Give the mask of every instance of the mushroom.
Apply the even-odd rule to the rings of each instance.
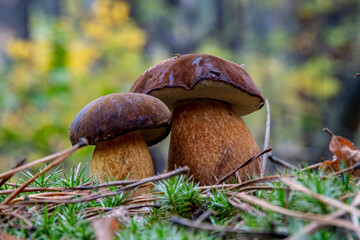
[[[168,170],[187,165],[191,169],[194,179],[204,185],[215,183],[229,172],[259,152],[256,142],[241,117],[259,109],[264,105],[264,99],[260,91],[246,71],[237,64],[218,57],[206,54],[188,54],[168,59],[146,70],[136,81],[129,92],[144,93],[156,97],[163,101],[173,113],[168,162]],[[250,174],[261,174],[261,162],[259,158],[239,171],[243,178]]]
[[[69,138],[72,144],[75,144],[79,138],[84,137],[88,140],[90,145],[96,145],[94,150],[90,168],[90,172],[94,177],[94,179],[100,182],[105,182],[106,178],[112,178],[123,179],[127,177],[130,179],[140,179],[154,175],[154,168],[148,147],[161,141],[167,136],[170,130],[171,114],[166,105],[156,98],[144,94],[130,93],[115,93],[98,98],[87,105],[75,116],[71,124],[69,132]]]

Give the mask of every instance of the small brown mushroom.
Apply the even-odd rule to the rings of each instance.
[[[141,75],[132,86],[130,92],[145,93],[158,98],[164,102],[173,113],[170,145],[169,149],[168,170],[185,165],[189,166],[195,179],[202,184],[212,184],[245,161],[260,152],[254,139],[241,117],[261,108],[264,103],[263,97],[251,78],[242,67],[237,64],[215,56],[204,54],[188,54],[166,60],[150,68]],[[261,163],[259,158],[238,172],[245,178],[249,174],[261,174]]]
[[[90,171],[96,181],[102,182],[112,178],[121,180],[127,177],[130,179],[140,179],[154,175],[154,168],[148,147],[161,141],[167,136],[170,130],[171,114],[168,108],[158,99],[144,94],[128,93],[115,93],[98,98],[87,105],[76,115],[70,127],[69,136],[71,143],[75,144],[79,138],[84,137],[89,141],[89,144],[96,145],[92,158]]]

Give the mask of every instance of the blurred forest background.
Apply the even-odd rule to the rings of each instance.
[[[245,68],[270,103],[271,111],[271,144],[275,155],[296,164],[305,161],[315,162],[326,156],[329,137],[321,131],[323,127],[328,127],[335,133],[349,138],[359,145],[360,101],[360,80],[353,76],[360,71],[360,0],[257,0],[136,0],[130,1],[100,0],[0,0],[0,170],[8,169],[24,156],[32,160],[69,147],[68,130],[73,117],[89,102],[105,94],[128,91],[138,76],[150,66],[173,55],[198,52],[213,54],[241,64],[245,64]],[[264,140],[266,108],[247,116],[245,120],[261,148]],[[90,161],[93,147],[86,147],[67,159],[67,164]],[[166,141],[161,148],[166,151]]]

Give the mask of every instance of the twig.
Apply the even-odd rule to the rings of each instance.
[[[351,214],[356,214],[359,218],[360,216],[360,210],[335,199],[330,198],[323,195],[317,194],[312,191],[304,186],[288,178],[283,177],[279,179],[287,185],[293,189],[304,193],[322,202],[338,208],[343,210]]]
[[[0,174],[0,179],[10,177],[14,174],[28,168],[33,166],[39,164],[50,161],[54,159],[58,158],[64,155],[65,154],[72,153],[74,150],[74,148],[78,148],[84,146],[88,144],[86,139],[80,139],[80,142],[72,147],[68,149],[58,152],[40,159],[36,160],[32,162],[19,167],[15,169],[10,170],[4,173]]]
[[[87,145],[87,140],[85,139],[81,139],[79,143],[76,144],[71,148],[66,151],[63,151],[62,155],[59,156],[56,160],[51,163],[41,171],[36,174],[30,179],[26,182],[20,187],[10,194],[1,204],[2,205],[7,204],[13,199],[25,188],[37,178],[42,174],[46,172],[56,165],[62,162],[63,161],[74,152],[78,149],[82,147]]]
[[[219,189],[224,189],[226,188],[238,186],[240,184],[214,184],[216,185],[203,186],[199,186],[198,189],[203,190]]]
[[[89,194],[89,192],[82,191],[82,192],[76,191],[78,192],[46,192],[35,194],[28,195],[22,196],[18,198],[11,200],[9,204],[18,203],[16,202],[22,201],[26,201],[32,203],[37,203],[37,201],[41,200],[45,200],[45,201],[50,199],[54,201],[58,200],[67,199],[71,199],[75,196],[88,196]]]
[[[360,162],[357,163],[349,167],[342,170],[337,171],[322,177],[324,179],[328,178],[329,177],[339,175],[350,171],[354,171],[360,169]]]
[[[90,201],[102,198],[116,195],[122,192],[128,191],[132,190],[149,182],[155,182],[161,180],[177,175],[190,172],[190,169],[186,166],[181,168],[180,168],[163,174],[146,178],[140,180],[123,188],[110,192],[102,194],[94,194],[84,197],[80,197],[75,199],[67,200],[51,201],[53,200],[40,200],[36,202],[38,203],[69,203],[67,204],[76,203]]]
[[[16,163],[14,167],[11,169],[15,169],[21,166],[26,162],[27,158],[23,158],[23,159]],[[12,175],[5,178],[1,179],[0,183],[0,187],[5,184],[7,180],[8,180],[12,177],[13,173]]]
[[[184,218],[177,216],[172,216],[170,220],[172,223],[180,225],[188,228],[207,231],[214,232],[218,232],[222,234],[223,236],[226,235],[233,234],[245,236],[248,235],[257,236],[268,237],[273,239],[278,238],[276,239],[281,239],[286,238],[287,234],[278,233],[266,231],[259,231],[245,230],[233,227],[229,227],[227,226],[223,227],[215,226],[211,224],[205,223],[194,223],[197,221],[194,221]]]
[[[233,156],[232,150],[232,146],[228,147],[228,144],[225,144],[225,146],[216,166],[216,171],[213,175],[214,178],[216,182],[218,182],[218,178],[221,174],[223,169],[226,164]]]
[[[220,184],[224,182],[225,181],[237,171],[242,168],[249,164],[256,159],[262,155],[272,150],[272,148],[267,148],[269,149],[266,149],[260,153],[254,156],[245,162],[243,163],[239,166],[226,175],[221,179],[219,180],[217,184]]]
[[[322,222],[318,221],[313,221],[303,228],[298,232],[296,234],[292,235],[285,239],[290,240],[303,239],[304,237],[305,236],[310,234],[321,229],[327,225]],[[324,216],[324,219],[333,219],[338,218],[345,214],[346,212],[342,210],[338,210],[336,211],[331,213]],[[351,206],[356,207],[359,205],[360,205],[360,193],[358,193],[355,198],[351,204]]]
[[[268,148],[269,147],[270,135],[270,127],[271,123],[270,114],[270,108],[268,100],[266,99],[265,101],[266,105],[267,115],[266,126],[265,135],[264,146],[264,150]],[[262,177],[265,175],[267,159],[268,158],[268,154],[264,154],[262,157],[262,167],[260,177]]]
[[[33,228],[33,224],[29,221],[31,220],[29,220],[23,216],[17,213],[13,212],[0,212],[0,215],[3,215],[17,218],[24,221],[28,227],[26,228],[31,229]]]
[[[36,174],[22,185],[21,187],[13,191],[1,204],[7,204],[11,202],[18,194],[22,192],[22,190],[28,186],[30,184],[37,178],[42,174],[46,172],[56,165],[58,164],[67,158],[70,154],[68,152],[67,154],[61,157],[60,157],[50,164],[45,168],[41,171]]]
[[[5,182],[4,185],[12,186],[15,187],[19,187],[19,185],[15,183],[7,182]]]
[[[345,220],[339,219],[328,219],[323,216],[325,215],[312,214],[293,211],[288,209],[277,206],[265,201],[249,195],[244,193],[236,193],[235,196],[240,199],[269,210],[275,212],[277,212],[284,215],[310,220],[315,220],[323,223],[328,225],[340,227],[351,230],[355,232],[359,231],[360,229],[355,226],[350,222]]]
[[[138,182],[135,180],[124,180],[120,181],[114,181],[106,183],[96,185],[92,186],[82,186],[67,188],[69,190],[88,190],[101,188],[113,186],[117,186],[133,184],[133,183]]]
[[[115,208],[95,208],[90,211],[87,212],[88,216],[86,216],[86,220],[89,221],[94,221],[92,220],[97,219],[100,217],[114,217],[120,213],[124,211],[127,213],[136,209],[149,208],[156,208],[160,206],[156,203],[147,203],[145,204],[134,204],[122,206]],[[103,213],[106,212],[106,214],[105,215],[101,215],[99,214]],[[143,209],[141,212],[145,212]]]
[[[300,168],[300,172],[307,171],[308,170],[312,170],[318,168],[322,165],[321,161],[320,163],[318,163],[305,167],[301,169]]]
[[[351,214],[351,219],[354,225],[360,229],[359,226],[359,219],[355,214]],[[359,238],[360,240],[360,231],[355,233],[358,240]]]
[[[297,167],[277,157],[273,155],[271,155],[267,158],[272,162],[278,164],[286,168],[297,169]]]
[[[286,190],[286,188],[279,187],[269,186],[249,186],[251,187],[246,187],[238,189],[238,192],[242,192],[254,190],[276,190],[274,189],[279,190]]]
[[[214,213],[210,210],[207,210],[201,214],[194,222],[194,224],[198,224],[202,222],[206,219],[212,214]]]
[[[239,202],[241,201],[236,198],[233,199],[233,200],[230,198],[228,198],[229,203],[233,206],[240,209],[245,212],[253,216],[266,216],[266,214],[265,213],[258,210],[253,207],[247,203]]]
[[[257,183],[269,181],[273,181],[278,179],[282,176],[278,175],[272,175],[274,176],[269,176],[261,178],[250,180],[245,182],[241,184],[236,184],[233,186],[228,189],[230,190],[235,189],[249,185],[255,184]],[[293,176],[288,176],[291,177]]]
[[[114,186],[128,185],[136,182],[136,180],[124,180],[122,181],[115,181],[96,185],[92,186],[87,186],[67,187],[31,187],[25,188],[21,191],[24,192],[35,192],[40,191],[38,192],[45,191],[65,191],[84,190],[90,190],[107,187]],[[10,189],[8,190],[4,190],[0,191],[0,195],[9,194],[14,191],[14,189]],[[19,185],[13,184],[9,186],[19,187]]]
[[[61,187],[28,187],[23,189],[22,192],[52,192],[65,191],[69,188]],[[0,195],[3,195],[12,193],[15,189],[7,189],[9,190],[4,190],[0,191]]]

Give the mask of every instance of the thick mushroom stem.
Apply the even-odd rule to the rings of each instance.
[[[106,179],[112,180],[136,179],[140,179],[152,176],[154,175],[154,169],[152,159],[146,143],[140,131],[135,131],[116,138],[100,142],[97,143],[93,153],[91,164],[90,173],[94,176],[94,180],[105,183]]]
[[[174,109],[172,124],[168,164],[168,170],[172,170],[176,167],[187,166],[191,169],[194,180],[198,182],[202,185],[207,185],[214,184],[232,170],[237,167],[250,158],[259,153],[258,147],[254,139],[249,130],[241,118],[234,112],[229,104],[217,100],[198,99],[182,101],[177,103]],[[261,164],[260,159],[257,159],[247,166],[239,170],[240,176],[244,179],[247,175],[260,174],[261,170]]]

